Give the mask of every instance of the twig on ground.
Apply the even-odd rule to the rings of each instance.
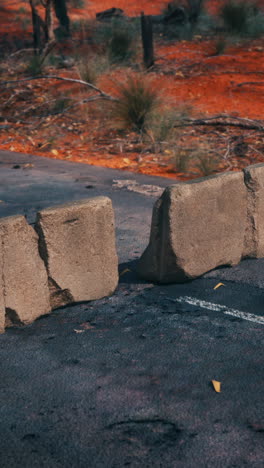
[[[264,157],[264,153],[260,151],[256,148],[250,145],[249,144],[249,148],[253,151],[258,153],[263,157]]]
[[[230,154],[230,142],[228,139],[227,147],[226,151],[223,157],[223,158],[226,162],[228,158],[229,158]]]
[[[264,85],[264,82],[243,82],[236,84],[237,87],[241,87],[247,85],[262,86]]]
[[[92,84],[88,82],[78,79],[62,77],[54,75],[40,75],[40,76],[24,78],[23,79],[15,80],[0,81],[0,86],[3,86],[7,84],[13,84],[22,83],[22,82],[35,80],[42,79],[49,79],[60,80],[79,84],[83,85],[92,89],[108,100],[116,102],[118,99],[106,93]]]
[[[224,114],[214,116],[200,119],[185,119],[180,123],[174,126],[175,127],[202,126],[229,126],[242,128],[255,130],[264,131],[264,127],[261,121],[245,118],[231,116]],[[236,120],[234,121],[231,120]]]
[[[19,50],[15,52],[10,55],[10,58],[20,54],[20,53],[25,52],[34,52],[34,49],[32,48],[26,48],[22,49],[19,49]]]

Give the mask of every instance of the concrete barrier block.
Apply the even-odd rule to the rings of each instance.
[[[256,164],[243,169],[244,173],[244,177],[248,195],[248,202],[247,221],[243,257],[248,257],[255,258],[264,257],[264,164]]]
[[[32,322],[41,315],[46,314],[50,311],[50,304],[47,273],[43,262],[39,255],[38,248],[38,237],[34,229],[28,225],[24,216],[13,216],[0,219],[1,261],[0,269],[2,270],[1,283],[2,296],[1,300],[1,328],[3,332],[3,321],[5,322],[4,326],[10,326],[14,324],[28,324]]]
[[[109,295],[114,292],[118,282],[118,262],[115,243],[114,217],[111,200],[106,197],[96,197],[52,207],[38,212],[36,228],[40,238],[40,251],[48,272],[52,308],[56,308],[70,303],[97,299]]]
[[[233,265],[238,263],[242,257],[246,224],[247,208],[247,193],[242,172],[231,172],[203,178],[168,187],[154,206],[151,231],[149,244],[138,263],[138,272],[144,279],[165,283],[185,281],[189,279],[193,279],[221,265]]]

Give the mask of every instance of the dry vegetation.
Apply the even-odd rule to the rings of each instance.
[[[32,49],[30,16],[27,2],[2,2],[6,20],[1,38],[0,89],[1,120],[0,125],[0,148],[15,151],[77,161],[157,175],[163,175],[184,180],[227,170],[236,170],[256,162],[264,162],[264,56],[263,38],[261,28],[262,10],[254,10],[251,3],[240,23],[233,25],[232,13],[220,8],[224,2],[210,2],[211,10],[202,13],[195,25],[154,24],[155,65],[148,71],[143,68],[139,18],[134,18],[142,8],[142,2],[126,2],[116,1],[114,6],[123,8],[130,18],[104,23],[95,20],[95,12],[113,6],[111,2],[70,2],[72,38],[60,38],[43,54],[35,56]],[[166,12],[167,4],[163,1],[152,2],[144,1],[145,13],[160,14]]]

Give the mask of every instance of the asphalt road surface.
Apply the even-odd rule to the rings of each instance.
[[[156,468],[207,467],[221,468],[264,467],[264,337],[264,260],[247,260],[232,268],[217,269],[194,281],[179,285],[160,286],[141,281],[134,272],[135,264],[148,242],[153,203],[167,185],[173,184],[173,180],[147,176],[9,152],[0,152],[0,217],[23,213],[32,224],[38,210],[61,202],[99,195],[107,195],[112,199],[116,218],[116,238],[121,272],[129,271],[121,275],[118,289],[112,297],[60,309],[26,327],[8,329],[0,338],[0,468],[39,468],[87,468],[152,467]],[[211,380],[221,381],[221,393],[215,392]],[[213,289],[220,281],[224,285]]]

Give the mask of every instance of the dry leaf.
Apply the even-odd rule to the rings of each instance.
[[[56,156],[59,154],[57,150],[56,149],[52,149],[51,152]]]
[[[33,139],[31,139],[33,138],[29,136],[27,137],[32,144],[34,147],[35,145],[35,143]]]
[[[80,325],[80,326],[86,330],[94,329],[95,327],[88,322],[85,322]]]
[[[127,158],[123,158],[123,162],[127,164],[130,164],[130,160]]]
[[[184,78],[184,74],[180,71],[179,71],[175,73],[175,76],[178,76]]]
[[[84,333],[85,331],[86,330],[82,330],[74,329],[74,332],[77,333]]]
[[[220,283],[217,284],[213,289],[215,290],[222,286],[226,286],[224,284],[220,282]]]
[[[221,382],[213,380],[212,381],[212,382],[214,389],[217,393],[220,393],[221,391]]]
[[[50,144],[49,142],[45,142],[44,144],[40,144],[39,149],[41,149]]]
[[[131,270],[127,268],[125,269],[120,273],[119,277],[123,276],[125,273],[130,272],[131,272]]]

